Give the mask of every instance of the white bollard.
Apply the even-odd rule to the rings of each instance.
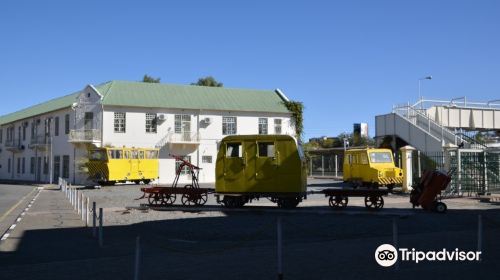
[[[281,217],[278,217],[277,220],[277,258],[278,258],[277,262],[278,278],[279,280],[283,279],[282,260],[282,230]]]
[[[103,208],[99,208],[99,228],[98,239],[99,247],[103,247],[103,213]]]
[[[86,200],[86,208],[85,223],[88,228],[89,216],[89,197],[87,197]]]
[[[78,208],[79,204],[79,192],[77,189],[75,192],[75,204],[74,206],[76,207],[74,207],[78,214],[79,212]]]
[[[96,209],[96,203],[97,202],[93,201],[92,208],[93,223],[92,234],[93,238],[95,238],[97,234],[96,231],[97,231],[96,228],[96,221],[97,219],[96,214],[97,216]]]
[[[85,201],[83,193],[82,192],[81,199],[81,209],[80,214],[81,212],[81,217],[82,221],[85,221],[85,213],[84,209],[85,211],[84,205],[85,207],[85,202],[84,204]]]
[[[393,224],[392,222],[393,232],[393,245],[398,251],[398,227],[396,218],[393,218]],[[395,269],[398,270],[399,268],[399,262],[396,262],[395,265]]]
[[[478,233],[477,250],[478,252],[482,252],[483,234],[483,230],[482,215],[478,215]],[[481,257],[482,253],[479,258],[479,260],[483,259]]]
[[[138,235],[136,238],[136,244],[135,257],[134,276],[134,280],[139,280],[140,261],[140,238]]]

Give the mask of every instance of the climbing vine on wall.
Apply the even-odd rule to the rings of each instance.
[[[297,138],[301,139],[303,132],[303,112],[304,106],[302,102],[292,101],[284,101],[283,103],[292,114],[292,122],[294,125]]]

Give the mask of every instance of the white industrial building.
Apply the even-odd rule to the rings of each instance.
[[[282,102],[288,100],[280,90],[250,90],[120,81],[113,81],[94,86],[88,85],[83,90],[0,117],[0,179],[25,181],[44,182],[56,181],[59,176],[75,184],[85,184],[88,175],[79,168],[87,156],[88,147],[112,146],[117,147],[153,147],[160,148],[159,183],[170,184],[175,176],[175,159],[168,156],[171,154],[185,156],[194,164],[201,167],[200,182],[215,182],[215,162],[219,142],[225,135],[236,134],[295,134],[290,113]],[[179,180],[184,181],[191,180],[186,175]]]

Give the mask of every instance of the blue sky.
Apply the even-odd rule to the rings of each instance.
[[[372,136],[375,115],[389,112],[393,104],[416,100],[418,96],[418,78],[431,74],[434,79],[422,83],[422,96],[436,99],[447,99],[466,95],[470,100],[485,101],[500,98],[500,1],[400,1],[396,0],[362,1],[190,1],[39,1],[7,0],[0,4],[0,81],[3,100],[0,107],[1,115],[78,90],[90,83],[95,84],[111,80],[140,80],[145,73],[161,78],[164,83],[189,84],[202,76],[211,75],[228,87],[266,89],[281,88],[289,97],[305,103],[305,138],[351,131],[353,122],[368,122]]]

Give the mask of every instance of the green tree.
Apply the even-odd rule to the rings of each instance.
[[[146,74],[145,74],[143,78],[142,82],[149,83],[160,83],[161,78],[155,78]]]
[[[218,82],[215,78],[211,76],[206,76],[208,77],[199,78],[197,82],[195,83],[191,83],[191,85],[201,86],[216,87],[223,87],[223,83]]]

